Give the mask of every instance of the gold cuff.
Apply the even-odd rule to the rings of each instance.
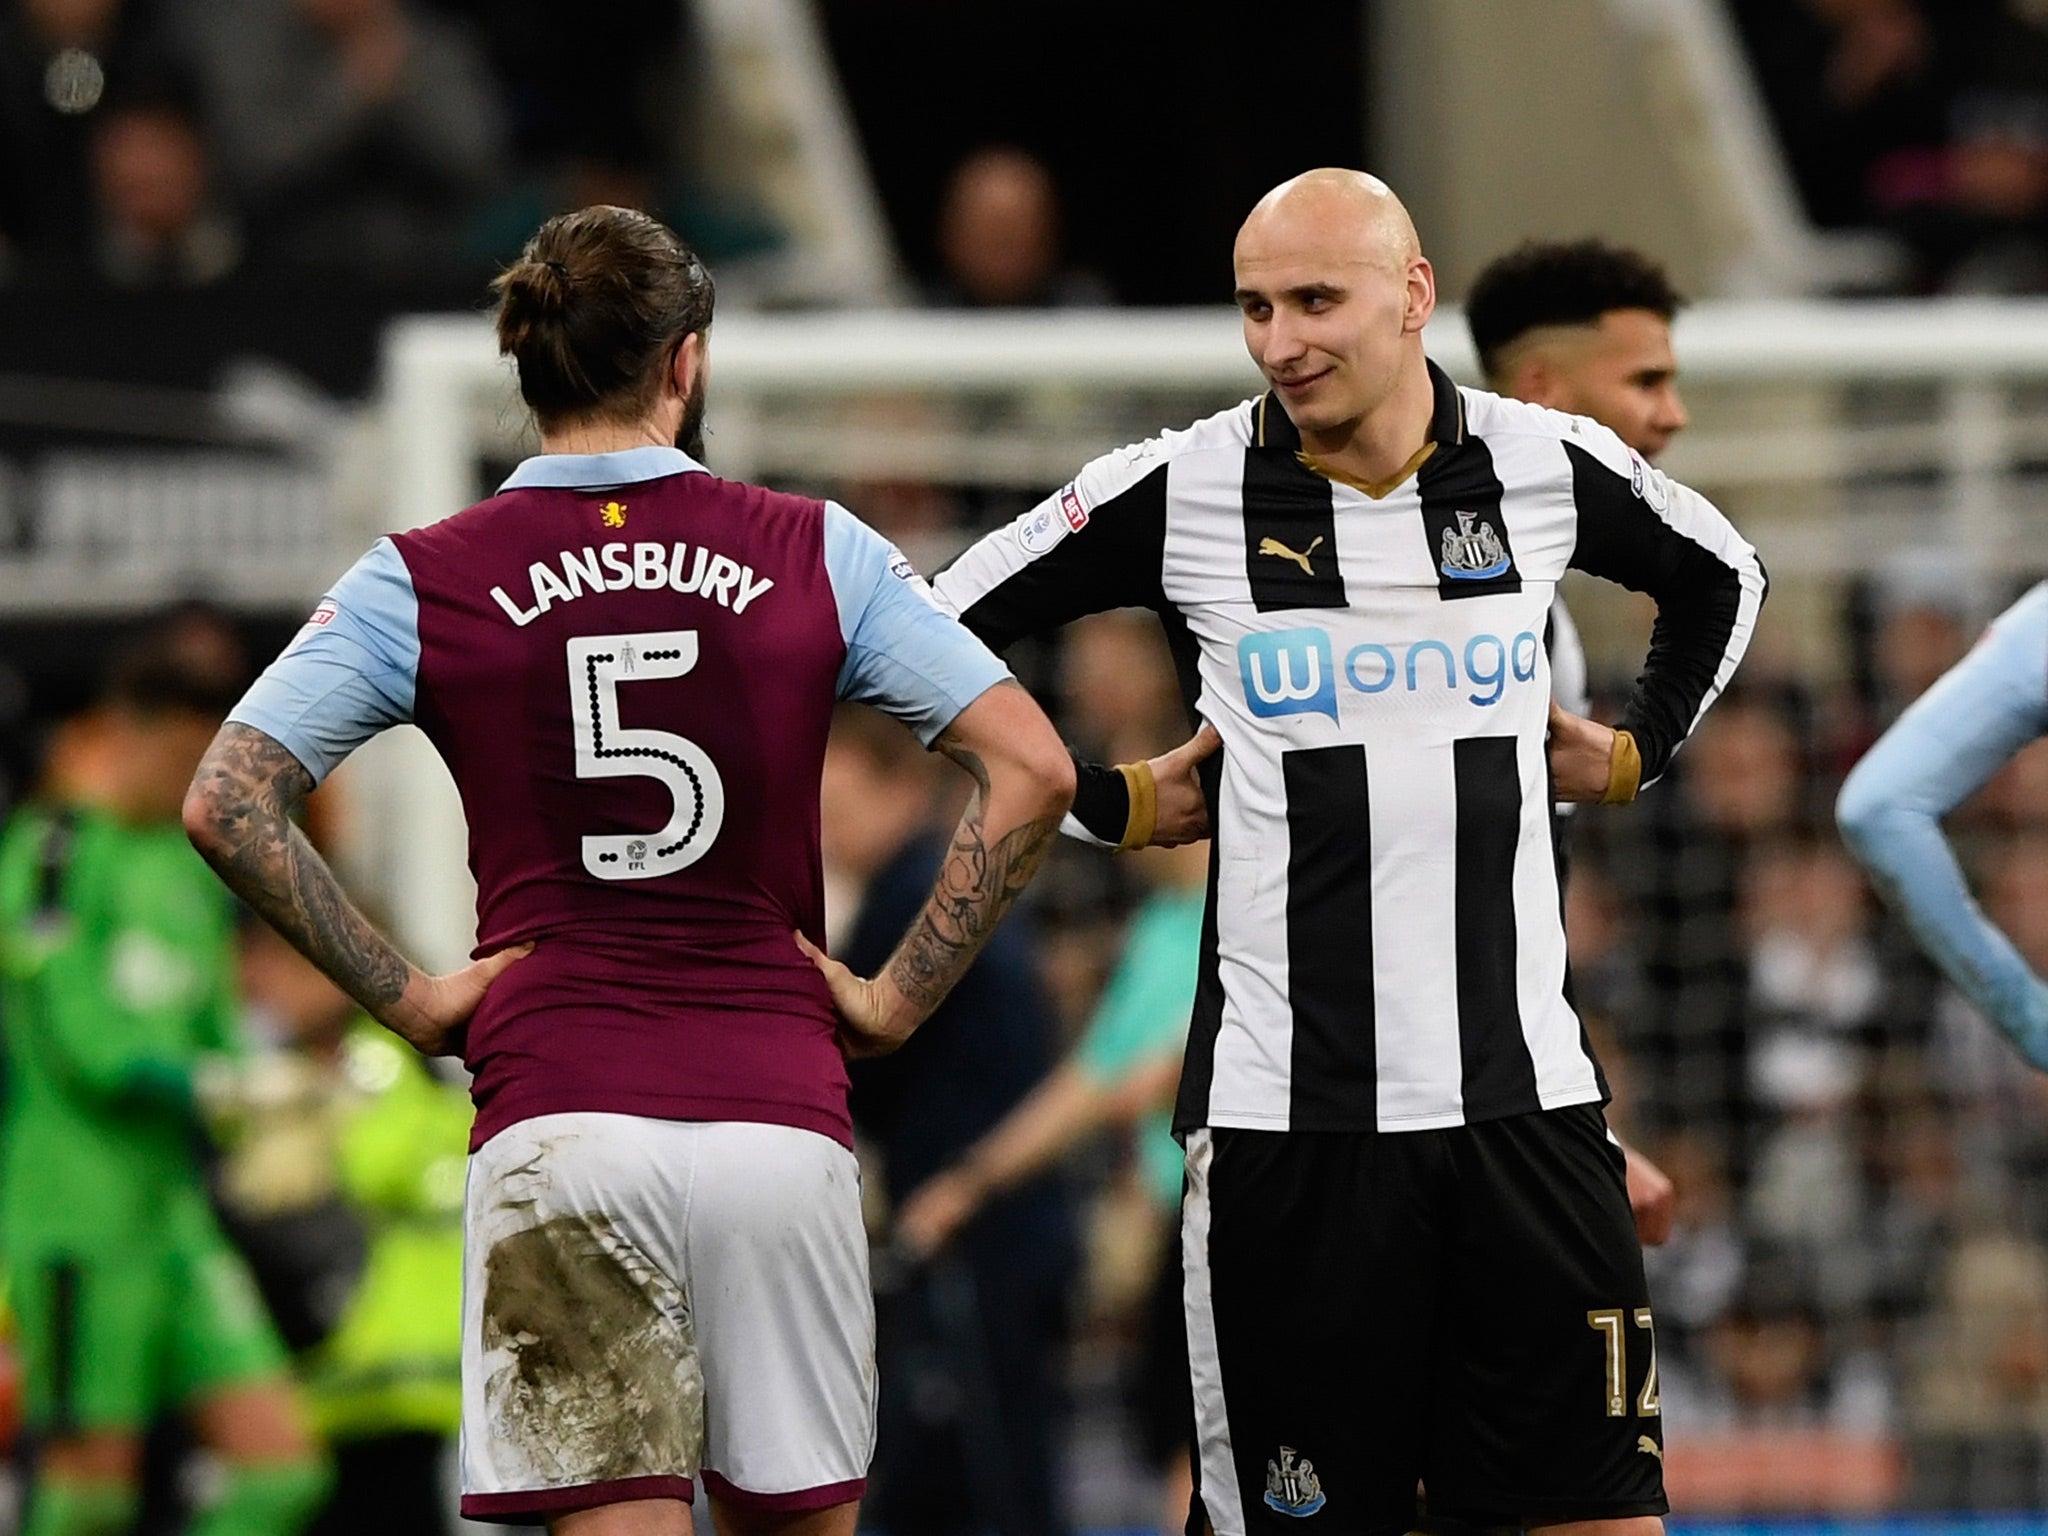
[[[1124,836],[1118,845],[1118,851],[1129,851],[1149,846],[1156,828],[1157,804],[1156,782],[1148,762],[1114,765],[1125,780],[1129,797],[1129,811]]]
[[[1602,804],[1624,804],[1632,802],[1639,791],[1642,772],[1642,763],[1638,747],[1630,731],[1617,729],[1614,734],[1610,757],[1610,777],[1607,789],[1601,798]]]

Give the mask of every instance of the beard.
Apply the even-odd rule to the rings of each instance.
[[[701,464],[705,462],[705,445],[704,422],[707,406],[707,393],[706,384],[701,373],[685,402],[685,409],[674,439],[675,446]]]

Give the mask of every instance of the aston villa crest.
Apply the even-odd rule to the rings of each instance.
[[[1301,1519],[1314,1514],[1324,1507],[1326,1498],[1312,1463],[1305,1458],[1298,1460],[1295,1448],[1282,1446],[1277,1461],[1269,1459],[1263,1502],[1275,1512]]]
[[[1445,528],[1441,541],[1440,571],[1446,577],[1459,580],[1482,580],[1505,574],[1511,565],[1510,556],[1498,532],[1488,523],[1479,521],[1476,513],[1460,510],[1455,513],[1457,528]]]

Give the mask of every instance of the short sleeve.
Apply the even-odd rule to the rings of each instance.
[[[872,705],[905,723],[928,747],[976,697],[1011,676],[1007,668],[957,620],[940,608],[927,585],[894,546],[837,504],[827,502],[824,536],[825,563],[838,606],[847,653],[838,678],[838,698]]]
[[[412,719],[420,651],[417,600],[408,568],[393,542],[383,538],[329,591],[297,635],[229,715],[230,721],[258,729],[285,746],[318,783],[357,747],[380,731]]]

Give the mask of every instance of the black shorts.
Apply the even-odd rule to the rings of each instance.
[[[1226,1128],[1190,1133],[1184,1238],[1187,1314],[1198,1435],[1197,1494],[1189,1531],[1198,1533],[1205,1516],[1219,1536],[1294,1536],[1312,1515],[1316,1531],[1397,1535],[1413,1528],[1419,1513],[1475,1525],[1509,1526],[1666,1513],[1653,1335],[1642,1259],[1626,1195],[1623,1157],[1594,1104],[1458,1127],[1405,1133],[1277,1133]]]

